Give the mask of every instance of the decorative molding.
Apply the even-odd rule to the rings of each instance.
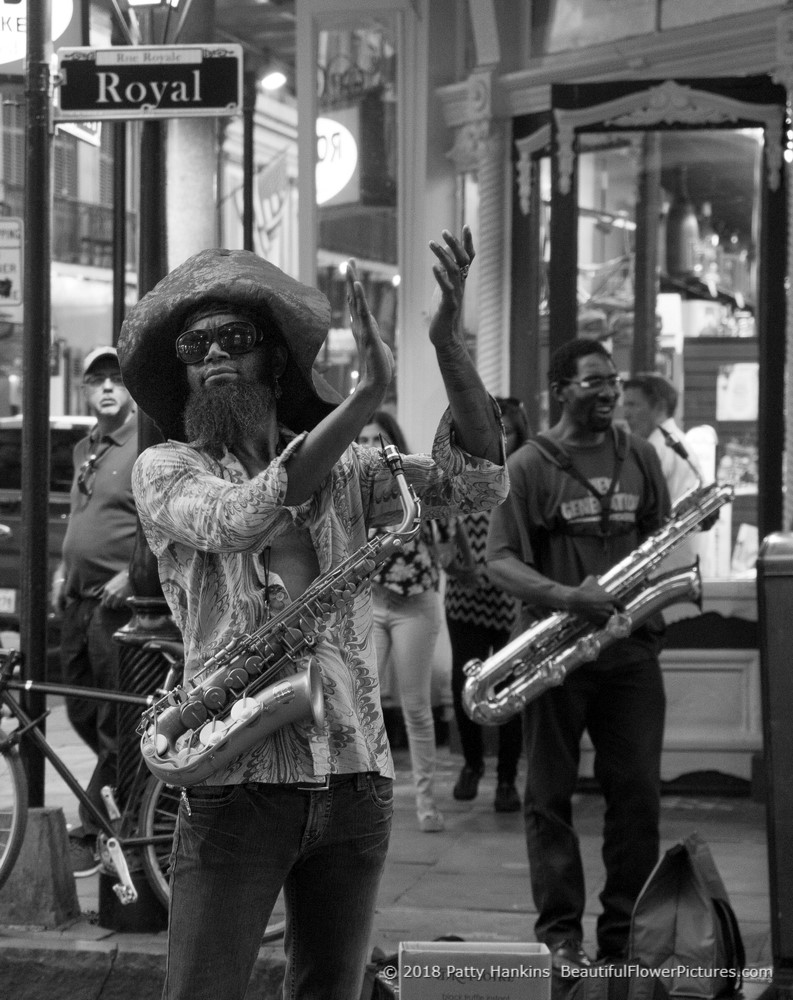
[[[780,183],[782,163],[782,140],[784,108],[779,105],[757,104],[735,100],[718,94],[699,90],[668,80],[661,84],[591,107],[573,110],[554,109],[553,113],[556,121],[559,163],[559,190],[564,194],[569,193],[573,168],[575,132],[589,125],[597,124],[629,129],[646,128],[663,124],[708,125],[742,121],[756,123],[765,128],[765,156],[770,190],[777,190]]]
[[[527,67],[501,76],[499,80],[499,93],[508,117],[535,113],[550,108],[550,87],[553,83],[595,82],[611,80],[654,80],[679,77],[723,77],[727,66],[732,76],[771,73],[778,62],[776,54],[778,7],[724,17],[684,27],[558,53],[532,58]],[[454,102],[453,86],[442,88],[442,101]]]
[[[531,195],[531,163],[533,155],[549,146],[551,141],[551,127],[550,124],[543,126],[527,137],[514,141],[518,154],[518,161],[516,165],[519,205],[523,215],[528,215],[530,211]]]

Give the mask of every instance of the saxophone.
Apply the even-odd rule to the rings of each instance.
[[[659,575],[648,582],[649,575],[678,544],[733,498],[732,486],[715,484],[695,488],[677,501],[669,521],[631,553],[597,580],[607,592],[623,601],[625,609],[612,615],[604,626],[597,626],[572,613],[559,611],[546,616],[486,660],[472,659],[464,667],[466,678],[463,691],[463,706],[470,719],[481,724],[499,724],[505,722],[550,687],[560,685],[572,670],[597,658],[602,650],[617,640],[626,637],[653,614],[671,604],[687,600],[700,605],[702,588],[698,564],[688,568]]]
[[[243,752],[288,723],[307,721],[320,727],[324,722],[324,702],[320,669],[312,652],[318,636],[350,611],[354,600],[378,565],[416,535],[420,521],[420,503],[405,478],[400,452],[392,445],[385,445],[382,453],[398,487],[404,517],[398,526],[373,538],[333,570],[317,578],[300,597],[259,629],[235,638],[205,663],[202,680],[177,687],[145,711],[137,730],[141,735],[141,751],[146,765],[157,778],[169,784],[187,787],[205,781]],[[304,669],[294,670],[301,661]],[[275,679],[286,670],[287,676]]]

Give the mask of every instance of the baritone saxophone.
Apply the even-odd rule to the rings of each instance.
[[[670,604],[686,601],[701,604],[702,587],[698,564],[649,579],[650,575],[678,544],[733,498],[732,486],[715,484],[695,488],[678,501],[669,520],[626,557],[597,580],[606,591],[623,602],[626,610],[614,613],[605,625],[599,627],[572,613],[557,611],[541,619],[486,660],[472,659],[464,666],[463,706],[469,717],[479,724],[499,724],[507,721],[549,688],[560,685],[568,674],[582,664],[595,660],[603,649],[632,632],[652,615]]]
[[[400,452],[392,444],[383,447],[384,458],[398,486],[403,518],[399,525],[371,539],[336,568],[318,578],[298,599],[261,627],[230,642],[204,664],[202,681],[192,681],[173,690],[144,712],[137,731],[141,734],[141,751],[147,767],[157,778],[171,785],[187,787],[205,781],[241,754],[288,723],[307,722],[321,727],[325,719],[321,673],[317,659],[311,654],[319,636],[352,609],[353,601],[378,565],[416,535],[420,524],[420,503],[405,478]]]

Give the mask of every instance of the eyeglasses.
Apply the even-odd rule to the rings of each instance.
[[[123,378],[120,373],[117,374],[89,374],[84,376],[83,380],[83,384],[89,387],[93,388],[101,386],[109,379],[114,386],[124,386]]]
[[[212,344],[217,342],[222,351],[231,355],[240,355],[251,351],[263,338],[262,331],[252,323],[247,321],[231,321],[214,329],[185,331],[176,340],[176,355],[186,365],[197,364],[205,358]]]
[[[617,375],[611,375],[609,376],[589,376],[579,380],[573,379],[563,379],[562,381],[567,384],[573,384],[577,386],[585,392],[598,392],[607,387],[621,393],[623,383],[621,377]]]

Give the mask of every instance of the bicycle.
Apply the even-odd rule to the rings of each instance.
[[[50,764],[99,826],[98,844],[103,870],[117,874],[119,881],[113,888],[122,904],[133,903],[138,897],[125,852],[138,851],[145,876],[156,898],[168,908],[168,866],[181,793],[179,789],[167,785],[149,773],[142,759],[138,763],[125,803],[119,808],[111,788],[102,788],[107,815],[91,801],[75,776],[48,741],[38,725],[50,713],[48,708],[38,720],[30,717],[12,692],[22,691],[105,700],[121,705],[137,705],[143,710],[174,687],[181,674],[179,643],[149,641],[142,648],[162,653],[170,665],[163,687],[153,695],[145,696],[113,691],[15,679],[13,675],[22,662],[17,650],[0,649],[0,715],[16,718],[17,728],[7,733],[0,724],[0,888],[6,882],[19,856],[28,820],[28,780],[19,749],[22,740],[28,740]],[[263,942],[283,936],[285,928],[281,896],[263,936]]]

